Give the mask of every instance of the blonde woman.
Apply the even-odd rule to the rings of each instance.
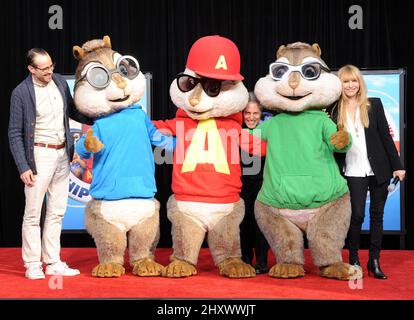
[[[349,244],[349,256],[350,264],[360,266],[358,254],[360,239],[361,228],[364,220],[367,191],[370,190],[370,237],[369,260],[367,265],[368,273],[378,279],[387,279],[386,275],[382,272],[379,262],[383,228],[383,218],[384,208],[388,193],[387,188],[391,178],[398,177],[401,181],[406,177],[395,145],[389,132],[389,128],[380,98],[368,98],[365,82],[359,69],[352,65],[346,65],[337,72],[342,84],[342,94],[337,104],[331,108],[327,110],[333,120],[341,127],[345,128],[352,136],[353,143],[349,151],[341,159],[341,155],[337,155],[338,164],[341,171],[346,177],[350,191],[352,210],[352,215],[350,227],[348,234]]]

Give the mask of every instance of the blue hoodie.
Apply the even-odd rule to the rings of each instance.
[[[161,147],[169,151],[174,150],[175,139],[161,134],[154,126],[147,115],[139,105],[132,105],[127,108],[101,118],[96,119],[92,127],[94,134],[105,146],[100,151],[94,154],[93,167],[93,178],[90,189],[90,193],[93,198],[100,200],[116,200],[130,198],[139,198],[152,199],[157,191],[154,175],[155,170],[154,159],[151,144]],[[76,144],[76,151],[81,158],[88,159],[93,154],[85,149],[84,142],[86,135],[83,135]]]

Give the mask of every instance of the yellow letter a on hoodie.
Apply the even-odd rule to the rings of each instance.
[[[230,174],[230,172],[224,148],[214,119],[209,119],[205,120],[201,120],[198,125],[194,134],[186,155],[184,161],[181,172],[194,172],[198,163],[208,163],[212,164],[217,172],[226,174]],[[208,150],[204,149],[206,138],[208,135]]]

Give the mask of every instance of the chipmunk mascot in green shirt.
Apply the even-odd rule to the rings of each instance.
[[[360,269],[343,262],[341,253],[350,223],[351,211],[350,198],[346,180],[341,176],[333,155],[334,152],[347,152],[352,142],[350,136],[346,131],[337,129],[334,123],[323,110],[338,99],[341,93],[341,83],[338,77],[331,73],[325,62],[321,58],[321,50],[318,44],[309,45],[299,42],[278,48],[276,61],[269,65],[269,74],[258,80],[255,86],[255,93],[261,104],[269,109],[279,111],[278,115],[260,125],[256,131],[267,144],[267,157],[264,170],[264,181],[255,205],[255,214],[258,224],[274,252],[277,262],[269,271],[270,277],[283,278],[294,278],[304,276],[304,234],[306,235],[314,264],[320,269],[320,276],[342,280],[358,279]]]

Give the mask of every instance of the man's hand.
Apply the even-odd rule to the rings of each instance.
[[[33,187],[36,179],[34,174],[33,174],[32,170],[29,169],[21,174],[20,177],[24,184],[29,187]]]

